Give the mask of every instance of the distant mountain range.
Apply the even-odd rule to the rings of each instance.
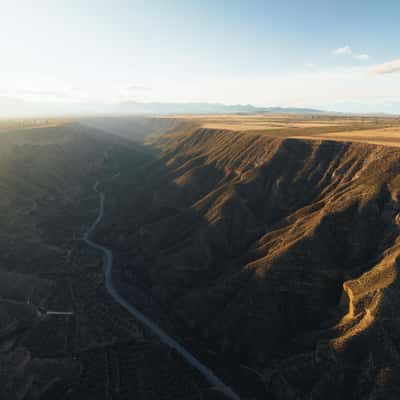
[[[322,113],[323,111],[317,109],[301,108],[269,107],[256,107],[250,104],[244,105],[239,104],[235,105],[228,105],[217,103],[173,103],[151,102],[124,102],[116,104],[72,103],[30,101],[9,97],[0,97],[0,118],[28,117],[53,116],[84,114],[142,114],[157,115],[180,114],[235,114],[274,113],[284,113],[309,114]]]
[[[383,104],[339,103],[327,107],[328,111],[315,108],[277,107],[257,107],[250,104],[244,104],[229,105],[218,103],[196,102],[178,103],[156,102],[143,102],[129,101],[117,103],[93,103],[50,101],[32,101],[11,97],[0,96],[0,118],[6,118],[55,116],[92,115],[98,114],[103,115],[117,114],[122,115],[136,114],[157,115],[182,114],[249,114],[266,113],[289,114],[319,114],[323,113],[336,114],[375,115],[400,114],[400,102],[387,102]]]
[[[235,105],[228,105],[217,103],[159,103],[155,102],[151,103],[131,102],[125,102],[117,105],[114,112],[149,114],[216,114],[257,113],[318,113],[322,112],[321,110],[304,108],[263,107],[256,107],[250,104],[244,105],[239,104]]]

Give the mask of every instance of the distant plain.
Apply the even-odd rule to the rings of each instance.
[[[350,116],[318,114],[314,115],[274,114],[263,115],[179,115],[174,118],[189,120],[205,128],[224,130],[243,131],[277,137],[299,138],[313,140],[330,140],[352,142],[360,142],[400,147],[400,117],[390,116]],[[172,116],[168,116],[163,118],[172,118]]]

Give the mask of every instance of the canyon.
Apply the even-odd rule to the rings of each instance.
[[[99,251],[91,251],[80,239],[97,214],[98,197],[91,187],[98,180],[105,195],[103,218],[93,233],[94,241],[112,250],[114,257],[114,284],[120,293],[209,367],[244,399],[382,399],[397,398],[400,391],[398,366],[400,329],[396,312],[399,300],[398,273],[400,206],[400,153],[397,147],[398,118],[370,117],[242,115],[230,116],[100,117],[48,121],[11,128],[9,123],[0,134],[2,146],[1,254],[1,363],[10,366],[2,379],[3,397],[12,399],[147,398],[167,399],[222,398],[183,358],[171,351],[107,294]],[[71,313],[43,316],[37,309]],[[51,331],[52,341],[42,340]]]

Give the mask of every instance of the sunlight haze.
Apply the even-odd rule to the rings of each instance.
[[[0,224],[0,400],[400,400],[400,45],[400,0],[77,0],[0,0]]]
[[[247,3],[236,1],[126,1],[66,1],[60,0],[12,1],[4,0],[0,17],[2,60],[0,83],[0,96],[13,109],[11,100],[34,101],[46,109],[47,103],[73,106],[78,110],[80,106],[112,104],[129,101],[146,102],[215,102],[227,104],[251,104],[257,106],[309,107],[342,112],[383,112],[400,113],[400,54],[398,50],[398,19],[400,4],[396,1],[301,1],[254,1]]]

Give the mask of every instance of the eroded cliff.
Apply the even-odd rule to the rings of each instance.
[[[135,216],[119,209],[120,223],[114,218],[115,227],[121,226],[119,245],[146,260],[145,278],[155,297],[184,322],[220,349],[264,370],[265,385],[276,398],[361,398],[387,398],[398,390],[397,341],[400,336],[396,313],[400,293],[398,288],[397,261],[400,250],[398,237],[400,204],[400,151],[396,148],[368,144],[318,140],[272,138],[260,133],[249,133],[182,126],[152,140],[149,145],[158,149],[161,155],[140,173],[134,195],[128,199]]]

